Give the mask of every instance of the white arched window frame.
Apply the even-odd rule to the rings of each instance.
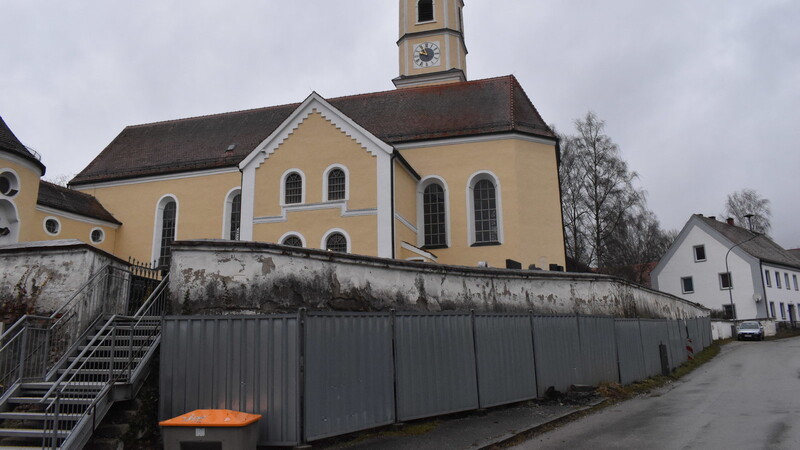
[[[344,230],[340,228],[334,228],[327,231],[323,236],[320,243],[320,247],[323,251],[327,249],[327,242],[329,237],[334,234],[341,234],[345,238],[347,246],[346,253],[352,253],[352,241],[349,234]]]
[[[489,171],[479,171],[470,176],[466,191],[466,203],[468,206],[467,210],[468,230],[468,245],[483,245],[502,244],[504,241],[503,226],[503,217],[501,187],[499,179],[495,174]],[[484,180],[489,181],[494,185],[497,235],[497,242],[476,242],[474,192],[474,188],[479,182]]]
[[[281,177],[280,184],[280,206],[291,206],[305,204],[306,202],[306,177],[303,171],[296,168],[285,171]],[[299,203],[286,203],[286,182],[288,177],[294,173],[299,175],[301,179],[301,199]]]
[[[93,227],[90,231],[89,236],[90,242],[96,245],[102,244],[105,241],[106,235],[105,231],[99,227]]]
[[[175,206],[174,231],[173,236],[173,241],[178,239],[179,234],[180,212],[180,208],[178,200],[176,196],[172,194],[166,194],[160,198],[157,204],[155,213],[153,242],[152,255],[152,259],[157,265],[160,264],[160,260],[164,225],[164,212],[165,208],[170,202],[174,202]]]
[[[277,242],[281,245],[285,245],[285,240],[291,237],[297,237],[301,242],[303,248],[307,248],[307,242],[304,236],[300,232],[294,231],[289,231],[281,236]]]
[[[232,224],[235,217],[234,214],[234,198],[239,194],[240,203],[240,207],[238,215],[239,221],[239,229],[241,229],[241,197],[242,189],[237,187],[230,190],[226,195],[223,207],[223,215],[222,238],[227,240],[231,239]],[[238,235],[235,240],[239,239]]]
[[[5,245],[18,243],[20,224],[18,212],[15,204],[10,200],[0,198],[0,245]]]
[[[0,197],[6,197],[11,198],[16,196],[19,192],[21,188],[20,185],[20,178],[16,171],[10,168],[2,168],[0,171]]]
[[[323,184],[322,197],[320,197],[326,201],[345,201],[349,200],[349,194],[350,176],[349,171],[346,166],[339,164],[333,164],[325,169],[323,176]],[[345,193],[343,199],[331,200],[329,197],[329,178],[330,172],[336,169],[341,170],[344,174],[345,179],[344,186]]]
[[[425,247],[426,239],[425,214],[425,191],[430,185],[435,184],[440,186],[444,190],[445,208],[445,219],[446,247],[451,247],[450,216],[450,206],[449,189],[445,180],[441,177],[433,175],[424,178],[418,183],[417,194],[417,246],[421,248]]]
[[[416,4],[416,19],[418,24],[422,23],[426,23],[435,22],[436,18],[436,0],[430,0],[431,15],[430,19],[421,20],[420,13],[420,5],[424,0],[418,0]]]

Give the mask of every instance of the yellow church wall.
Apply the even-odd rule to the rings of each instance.
[[[419,0],[400,0],[400,6],[401,10],[400,19],[400,38],[407,32],[423,32],[441,29],[447,23],[450,29],[458,29],[458,23],[457,8],[460,2],[456,0],[448,1],[438,0],[434,0],[434,20],[430,22],[417,23],[418,12],[416,6]]]
[[[417,201],[416,197],[417,185],[417,181],[396,158],[394,161],[394,170],[395,214],[398,215],[412,226],[416,227],[417,221]],[[403,256],[407,250],[401,249],[401,243],[404,241],[416,246],[417,244],[417,234],[402,220],[396,217],[394,220],[395,242],[395,256],[401,259],[405,259],[409,256],[418,256],[414,255]]]
[[[342,230],[347,237],[351,248],[351,253],[369,255],[377,254],[377,215],[346,217],[341,217],[340,208],[303,211],[289,211],[285,222],[271,223],[255,223],[253,230],[253,240],[260,242],[270,242],[279,243],[280,238],[290,232],[299,234],[303,237],[307,248],[322,248],[322,238],[330,231],[336,229]]]
[[[117,231],[113,253],[120,258],[133,257],[141,261],[153,261],[153,241],[157,204],[162,197],[169,194],[177,198],[178,210],[176,240],[222,238],[224,224],[223,219],[226,196],[230,190],[240,186],[242,174],[234,172],[143,182],[114,186],[76,189],[94,196],[123,224]]]
[[[17,177],[18,185],[18,192],[15,196],[7,197],[0,195],[0,199],[5,199],[11,202],[16,208],[17,217],[19,221],[19,230],[18,241],[23,242],[37,240],[38,235],[36,228],[38,225],[35,209],[38,197],[39,183],[41,174],[38,169],[28,165],[17,162],[17,157],[0,152],[0,173],[8,171]]]
[[[32,237],[30,241],[64,239],[77,239],[83,242],[88,243],[109,253],[114,253],[116,240],[116,235],[118,228],[77,220],[52,211],[48,212],[37,210],[35,216],[36,218],[31,229]],[[57,219],[60,225],[59,232],[55,235],[49,234],[45,228],[45,220],[51,217]],[[98,244],[92,242],[90,234],[96,228],[102,229],[104,236],[103,241]],[[86,219],[90,221],[93,219]]]
[[[457,144],[401,150],[402,154],[420,174],[424,180],[431,176],[441,177],[447,182],[447,200],[449,207],[449,248],[431,250],[439,257],[437,262],[449,264],[475,265],[480,261],[487,261],[491,266],[502,267],[508,257],[527,264],[540,264],[543,259],[549,263],[564,264],[563,240],[561,229],[558,184],[555,169],[555,150],[553,145],[540,144],[516,139],[505,139],[495,141]],[[499,183],[503,241],[502,245],[470,246],[469,240],[467,187],[471,176],[479,171],[488,171],[496,176]]]
[[[304,175],[305,204],[320,203],[327,201],[323,189],[326,169],[335,164],[344,166],[348,175],[348,210],[375,209],[377,204],[377,195],[376,158],[354,140],[335,127],[317,111],[306,118],[288,138],[256,169],[255,184],[254,217],[273,217],[282,215],[281,185],[284,174],[290,169],[299,169]]]

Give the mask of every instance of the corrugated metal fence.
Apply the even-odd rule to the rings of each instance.
[[[565,392],[571,384],[628,383],[662,373],[659,345],[665,345],[671,370],[688,359],[690,349],[697,353],[711,343],[709,318],[673,320],[621,319],[602,317],[475,313],[300,313],[291,315],[198,317],[178,316],[165,318],[162,334],[160,385],[160,419],[171,418],[196,409],[221,408],[261,414],[259,444],[287,446],[403,421],[517,402],[542,396],[549,387]]]

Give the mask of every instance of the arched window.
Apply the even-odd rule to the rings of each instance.
[[[345,199],[346,195],[346,176],[344,171],[339,168],[334,168],[328,172],[327,179],[327,197],[328,201],[339,200]]]
[[[495,176],[489,172],[480,172],[471,177],[468,188],[470,238],[468,242],[472,245],[489,245],[502,243],[502,213],[500,195],[499,182]]]
[[[299,236],[295,235],[289,235],[283,239],[282,244],[283,245],[294,247],[303,247],[303,242]]]
[[[286,176],[285,181],[284,200],[285,204],[295,204],[302,203],[303,182],[302,177],[299,173],[293,172]]]
[[[326,250],[337,252],[346,253],[348,250],[348,245],[347,238],[343,234],[338,232],[335,232],[328,235],[325,242],[325,246]]]
[[[241,220],[241,192],[235,192],[230,200],[229,228],[228,238],[231,240],[239,240],[240,236]]]
[[[434,9],[433,0],[419,0],[418,5],[418,22],[426,22],[434,20]]]
[[[436,183],[431,183],[423,190],[423,210],[424,232],[424,245],[427,247],[447,247],[446,201],[444,188],[440,185]]]
[[[177,202],[174,197],[166,196],[160,201],[157,209],[156,228],[156,242],[158,246],[156,255],[157,261],[157,267],[163,270],[168,269],[171,261],[171,246],[176,237],[177,223]]]

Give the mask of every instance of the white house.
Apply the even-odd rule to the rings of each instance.
[[[800,304],[800,290],[798,286],[800,275],[800,260],[766,236],[735,225],[732,218],[723,223],[712,217],[693,215],[686,224],[668,251],[653,270],[651,277],[653,288],[703,305],[727,317],[739,320],[772,318],[778,321],[797,321]]]

